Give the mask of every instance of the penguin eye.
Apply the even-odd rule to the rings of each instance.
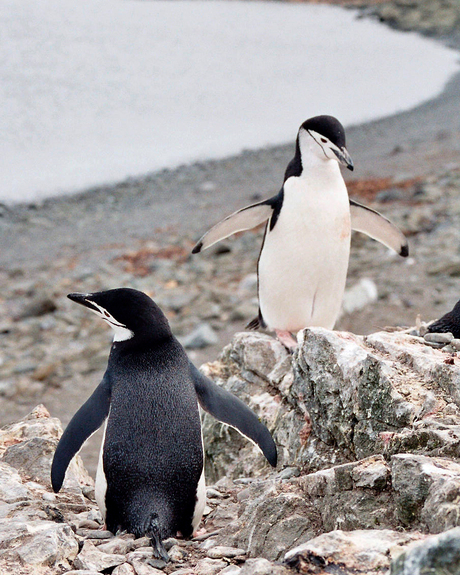
[[[323,138],[321,138],[321,142],[323,143],[327,143],[327,139]]]
[[[105,317],[108,317],[106,318],[110,317],[110,315],[105,309],[104,312],[103,311]]]

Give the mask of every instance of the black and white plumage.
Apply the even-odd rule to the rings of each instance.
[[[68,294],[70,299],[87,307],[111,325],[115,333],[106,372],[101,382],[92,395],[74,416],[63,434],[55,452],[51,473],[52,486],[55,492],[60,491],[69,463],[90,435],[106,422],[96,481],[96,499],[110,531],[125,530],[138,536],[149,535],[158,556],[168,558],[161,541],[179,532],[189,537],[200,521],[205,503],[205,488],[203,468],[203,450],[200,415],[198,405],[222,421],[234,427],[260,447],[272,466],[277,462],[276,447],[268,430],[245,404],[201,374],[190,362],[183,348],[171,332],[167,319],[156,304],[143,293],[128,287],[90,294]]]
[[[428,332],[435,333],[452,333],[455,338],[460,338],[460,299],[455,305],[453,309],[437,320],[433,322],[427,326]]]
[[[259,317],[248,325],[255,328],[261,325],[276,330],[280,337],[308,326],[320,326],[332,329],[339,314],[344,290],[349,258],[351,230],[361,231],[392,249],[405,258],[408,254],[407,240],[399,229],[377,212],[349,199],[339,163],[353,170],[353,164],[345,145],[345,132],[339,121],[330,116],[318,116],[303,122],[298,133],[294,157],[286,169],[283,186],[277,195],[269,199],[246,207],[232,214],[211,228],[194,247],[193,253],[197,253],[236,232],[246,230],[266,222],[265,234],[258,262]]]

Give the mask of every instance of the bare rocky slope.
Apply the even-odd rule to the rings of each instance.
[[[53,453],[62,429],[60,423],[40,405],[26,418],[0,431],[0,573],[95,575],[102,572],[117,575],[152,575],[164,573],[178,575],[260,575],[302,573],[418,575],[424,573],[455,575],[460,569],[460,360],[455,350],[426,342],[417,332],[378,332],[365,337],[317,328],[302,331],[299,346],[292,357],[278,341],[264,334],[238,333],[218,361],[204,365],[201,369],[224,387],[238,394],[268,423],[278,446],[280,463],[273,472],[255,447],[231,429],[204,415],[204,438],[207,460],[208,502],[203,523],[207,533],[191,541],[172,539],[166,542],[172,561],[166,564],[154,558],[146,538],[135,540],[129,533],[116,536],[105,530],[94,502],[94,484],[78,457],[70,468],[62,492],[56,495],[50,489],[49,471]]]

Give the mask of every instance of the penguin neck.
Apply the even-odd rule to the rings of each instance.
[[[125,328],[122,334],[116,331],[114,337],[112,346],[118,350],[130,350],[134,348],[139,349],[153,348],[162,345],[173,337],[168,325],[159,326],[155,325],[152,327],[146,326],[139,331],[134,332]]]

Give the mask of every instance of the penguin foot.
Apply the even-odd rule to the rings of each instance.
[[[297,340],[293,338],[291,332],[284,330],[280,330],[276,329],[275,331],[277,338],[287,349],[287,350],[292,352],[297,346],[298,345]]]
[[[193,532],[192,537],[193,538],[197,537],[201,537],[207,533],[207,531],[205,527],[202,527]]]

